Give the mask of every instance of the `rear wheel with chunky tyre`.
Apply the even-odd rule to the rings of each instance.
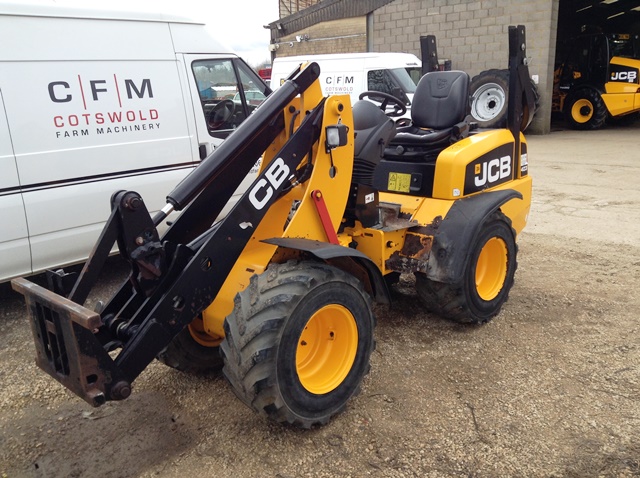
[[[588,88],[583,88],[569,94],[564,103],[564,116],[566,121],[571,128],[581,130],[592,130],[600,128],[604,125],[607,118],[607,110],[603,100],[598,91]]]
[[[345,272],[324,263],[306,261],[270,265],[264,273],[252,277],[249,286],[236,296],[233,312],[225,320],[225,338],[221,346],[224,363],[223,371],[237,396],[251,408],[277,422],[304,428],[325,424],[336,414],[343,410],[348,400],[359,392],[362,380],[369,370],[370,356],[374,348],[373,330],[375,325],[370,298],[356,279]]]
[[[479,324],[487,322],[497,314],[507,299],[512,286],[517,265],[517,246],[515,242],[515,233],[507,217],[499,212],[494,214],[484,223],[470,248],[462,277],[459,282],[451,284],[432,281],[423,274],[416,274],[416,289],[427,309],[445,318],[459,322]]]
[[[222,369],[223,363],[219,346],[220,341],[213,338],[204,332],[202,318],[199,317],[195,319],[176,336],[163,351],[158,354],[158,360],[168,366],[187,373],[195,373],[218,372]]]

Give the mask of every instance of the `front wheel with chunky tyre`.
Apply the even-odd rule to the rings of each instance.
[[[224,325],[225,335],[221,348],[224,364],[223,371],[237,396],[255,411],[277,422],[304,428],[325,424],[336,414],[343,410],[348,400],[359,392],[362,380],[369,370],[370,356],[374,348],[373,330],[375,325],[370,299],[359,281],[348,273],[324,263],[309,261],[270,265],[264,273],[252,276],[249,286],[235,297],[233,312],[227,317]]]
[[[607,118],[607,109],[599,92],[590,88],[583,88],[569,94],[564,103],[564,116],[567,123],[571,128],[581,130],[592,130],[601,128],[604,125]]]
[[[416,274],[416,290],[428,310],[448,319],[463,323],[481,324],[488,321],[498,314],[502,306],[506,301],[514,281],[514,277],[517,266],[517,246],[515,242],[515,233],[508,218],[500,212],[496,212],[485,221],[469,250],[461,279],[456,283],[451,284],[432,281],[424,274]]]

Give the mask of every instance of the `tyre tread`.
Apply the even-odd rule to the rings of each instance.
[[[593,130],[600,129],[607,121],[608,111],[604,102],[599,92],[591,88],[583,88],[570,93],[565,104],[565,109],[564,114],[565,120],[571,128],[578,130]],[[591,118],[585,123],[579,123],[574,120],[571,113],[572,106],[578,99],[586,99],[590,101],[593,106],[593,113]]]
[[[336,279],[335,269],[323,263],[289,261],[284,264],[271,264],[263,274],[252,276],[249,287],[235,297],[233,313],[225,320],[224,327],[226,337],[221,346],[221,354],[225,363],[223,371],[234,392],[242,401],[260,414],[277,422],[303,428],[326,424],[331,417],[344,409],[344,404],[331,414],[310,419],[298,415],[288,407],[279,392],[274,373],[280,334],[287,318],[307,293],[317,286]],[[371,300],[357,280],[348,274],[340,274],[340,280],[344,280],[359,291],[371,308]],[[367,365],[365,375],[371,368]]]
[[[514,276],[517,269],[517,253],[518,247],[514,240],[515,252],[513,259],[514,263],[513,275],[507,275],[507,282],[502,289],[507,291],[504,299],[491,316],[478,316],[472,309],[470,302],[465,296],[463,288],[465,279],[464,275],[457,283],[448,283],[438,282],[428,279],[425,274],[416,274],[416,290],[426,309],[431,312],[445,319],[465,324],[479,324],[486,323],[499,313],[502,306],[508,299],[509,294],[514,282]],[[486,224],[496,221],[503,221],[509,226],[515,239],[516,234],[511,225],[511,221],[503,214],[499,212],[489,217],[485,223]],[[465,274],[467,269],[465,265]]]

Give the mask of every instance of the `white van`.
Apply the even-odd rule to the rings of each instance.
[[[164,206],[166,194],[242,122],[271,91],[246,63],[207,34],[203,25],[184,18],[159,14],[60,7],[55,4],[0,3],[0,281],[86,260],[110,212],[109,199],[116,190],[135,190],[141,194],[152,214]]]
[[[378,91],[396,96],[404,99],[409,108],[416,86],[421,76],[421,60],[413,54],[403,53],[346,53],[340,54],[306,55],[275,58],[273,62],[270,87],[275,90],[280,86],[293,70],[303,63],[314,61],[320,66],[320,81],[324,95],[341,94],[350,94],[352,104],[359,99],[359,95],[365,91]]]

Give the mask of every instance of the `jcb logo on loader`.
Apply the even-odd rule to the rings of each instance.
[[[287,177],[290,175],[290,168],[284,162],[283,158],[276,158],[269,166],[264,175],[265,177],[258,180],[249,193],[249,199],[252,205],[258,210],[262,210],[272,197],[275,189],[279,188]],[[262,196],[259,199],[258,195]]]
[[[625,81],[633,83],[636,79],[638,74],[634,71],[622,71],[620,72],[613,72],[611,75],[611,80],[614,81]]]
[[[512,145],[504,145],[484,155],[467,165],[466,170],[464,193],[466,195],[507,182],[512,178],[513,174]]]
[[[496,183],[501,179],[509,178],[511,175],[511,156],[503,156],[503,157],[479,164],[475,164],[475,171],[474,182],[477,187],[482,187],[489,183],[489,185]]]
[[[611,71],[610,81],[636,83],[638,78],[638,69],[627,69],[625,70]],[[612,70],[616,70],[619,66],[616,69],[616,65],[612,65]]]

